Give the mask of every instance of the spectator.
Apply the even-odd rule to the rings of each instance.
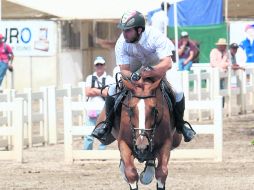
[[[12,72],[13,68],[12,61],[14,57],[14,55],[12,51],[12,49],[8,44],[4,43],[4,37],[1,33],[0,36],[0,87],[1,85],[3,80],[6,73],[7,69]]]
[[[151,26],[158,29],[160,31],[164,34],[166,34],[167,30],[166,29],[168,28],[164,27],[168,25],[169,18],[168,20],[168,16],[165,12],[164,3],[163,1],[161,4],[161,10],[154,13],[152,17],[151,18]],[[166,3],[166,6],[167,14],[170,8],[170,4],[168,3]]]
[[[228,54],[227,49],[227,43],[226,39],[222,38],[220,38],[216,44],[217,47],[211,50],[210,55],[210,64],[212,67],[216,67],[222,69],[223,71],[227,71],[228,67],[230,63]]]
[[[237,63],[237,51],[239,47],[237,43],[232,43],[230,46],[229,53],[229,57],[232,69],[235,70],[236,70],[240,69],[245,70],[244,68],[239,65],[239,63]]]
[[[179,61],[178,65],[179,71],[187,70],[189,71],[191,67],[193,62],[194,54],[197,48],[196,47],[195,43],[191,40],[189,39],[189,35],[186,31],[182,31],[184,32],[181,32],[181,38],[178,43],[178,47],[179,47],[178,51],[179,57]]]
[[[107,85],[112,84],[113,82],[113,78],[105,73],[105,60],[104,58],[99,56],[100,57],[96,57],[95,62],[94,60],[95,72],[91,75],[89,75],[86,79],[86,95],[88,98],[88,102],[94,103],[94,105],[98,105],[98,106],[100,107],[93,109],[95,110],[88,110],[86,121],[86,125],[90,125],[94,126],[96,124],[96,120],[100,113],[103,107],[105,98],[107,96],[108,88],[105,88],[105,89],[101,91],[101,89]],[[94,138],[89,135],[84,138],[84,148],[85,150],[89,150],[93,149],[93,144]],[[105,145],[101,144],[99,147],[100,150],[104,150],[106,147]],[[102,106],[101,108],[99,105],[103,105]]]

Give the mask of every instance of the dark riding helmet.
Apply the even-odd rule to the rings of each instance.
[[[144,32],[145,28],[145,19],[142,13],[141,13],[137,11],[129,11],[125,13],[124,13],[121,19],[119,25],[118,23],[118,28],[120,28],[122,30],[126,30],[128,29],[141,27],[143,30]]]

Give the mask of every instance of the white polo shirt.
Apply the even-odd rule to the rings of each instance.
[[[121,35],[117,41],[115,48],[116,60],[116,65],[130,64],[131,70],[133,72],[140,68],[142,65],[145,66],[152,66],[158,64],[161,59],[172,55],[172,42],[158,30],[153,28],[149,26],[146,26],[145,30],[142,34],[141,39],[136,43],[126,43],[123,34],[121,34]]]

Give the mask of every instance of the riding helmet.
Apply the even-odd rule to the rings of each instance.
[[[145,19],[142,13],[139,12],[134,10],[135,11],[129,11],[123,14],[122,18],[121,19],[119,25],[118,23],[118,28],[122,29],[120,30],[125,30],[130,29],[136,27],[141,27],[143,30],[144,32],[145,26]]]

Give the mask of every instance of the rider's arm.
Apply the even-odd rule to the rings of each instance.
[[[130,64],[122,64],[124,65],[119,65],[120,69],[120,70],[126,77],[130,77],[132,73],[131,74],[130,68]]]
[[[149,78],[147,77],[155,78],[159,78],[157,79],[164,77],[167,71],[167,70],[171,69],[172,65],[172,60],[170,56],[168,56],[160,60],[159,64],[158,64],[152,67],[154,68],[150,70],[142,70],[141,72],[141,76],[144,78]]]

